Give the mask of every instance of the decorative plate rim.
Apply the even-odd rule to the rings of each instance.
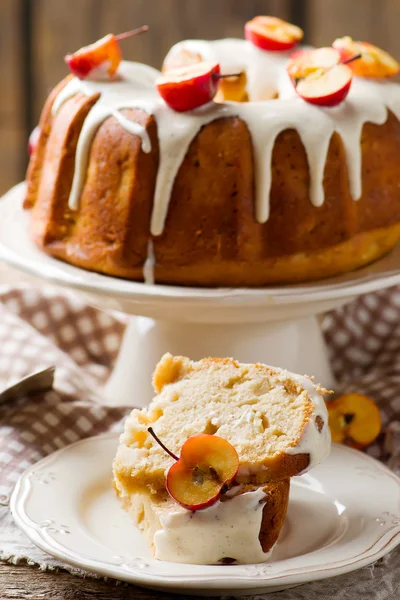
[[[31,477],[39,467],[49,466],[63,454],[76,446],[103,440],[118,439],[119,434],[112,432],[83,439],[63,448],[44,458],[30,467],[22,474],[15,487],[11,497],[10,505],[12,514],[17,524],[34,543],[45,552],[70,565],[108,577],[115,578],[150,587],[197,589],[212,590],[223,588],[227,590],[238,589],[251,589],[255,591],[269,587],[281,586],[286,587],[348,573],[368,565],[380,558],[400,544],[400,519],[391,527],[383,532],[371,545],[352,557],[331,563],[317,564],[312,567],[298,567],[276,574],[268,574],[269,563],[262,563],[258,565],[237,565],[229,567],[208,565],[206,569],[212,569],[215,573],[206,575],[159,573],[155,573],[153,564],[158,563],[155,559],[138,559],[136,565],[97,560],[93,559],[67,548],[52,538],[44,528],[32,521],[25,511],[25,507],[33,487]],[[336,450],[355,455],[382,472],[396,482],[400,490],[400,479],[384,465],[375,459],[350,448],[333,444]],[[242,572],[234,574],[240,568]]]

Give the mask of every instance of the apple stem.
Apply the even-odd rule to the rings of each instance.
[[[348,64],[358,59],[362,58],[362,54],[360,53],[358,54],[353,56],[341,62],[340,64]],[[296,87],[297,87],[298,83],[304,79],[305,79],[309,76],[308,75],[304,77],[294,78],[294,82]],[[334,65],[327,70],[329,70],[333,69],[333,68],[338,65]],[[323,73],[324,74],[326,71]]]
[[[176,455],[169,450],[162,442],[155,433],[152,427],[148,427],[148,429],[147,429],[150,434],[155,440],[164,450],[167,453],[176,461],[180,460],[179,459]]]
[[[235,77],[239,77],[244,73],[242,72],[237,72],[239,73],[225,74],[214,74],[211,76],[215,79],[221,79]]]
[[[342,60],[342,64],[347,64],[353,62],[355,60],[362,58],[362,56],[360,52],[359,54],[355,55],[352,57],[343,61]]]
[[[148,31],[149,27],[146,25],[142,26],[142,27],[126,32],[116,35],[115,38],[118,41],[120,41],[133,36],[143,33]]]

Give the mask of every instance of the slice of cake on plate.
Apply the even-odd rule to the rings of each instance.
[[[279,535],[288,505],[290,477],[303,473],[324,460],[330,450],[330,434],[323,390],[310,379],[261,364],[247,365],[228,359],[207,358],[196,362],[166,354],[157,366],[153,378],[153,385],[157,395],[146,409],[134,409],[127,420],[114,463],[114,485],[122,504],[145,535],[156,558],[178,562],[205,564],[220,562],[261,562],[267,559]]]

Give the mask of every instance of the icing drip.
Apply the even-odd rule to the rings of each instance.
[[[196,564],[214,564],[223,558],[235,558],[238,563],[258,563],[266,561],[272,555],[272,549],[267,553],[263,552],[258,538],[260,530],[265,497],[263,490],[259,489],[255,491],[243,493],[224,502],[219,501],[207,509],[195,512],[182,509],[175,512],[160,516],[162,528],[154,535],[155,555],[157,559],[168,561]]]
[[[137,108],[153,115],[157,122],[160,156],[151,221],[151,235],[156,236],[162,233],[168,211],[169,202],[176,176],[191,143],[204,125],[221,118],[238,117],[246,123],[252,139],[255,165],[256,217],[260,223],[266,222],[269,215],[269,197],[271,185],[271,159],[276,137],[287,129],[296,129],[304,146],[310,170],[310,200],[317,208],[324,203],[323,175],[330,141],[334,131],[341,135],[346,156],[350,192],[355,201],[361,196],[361,156],[360,137],[364,123],[384,124],[388,108],[400,119],[400,87],[392,82],[366,80],[354,78],[347,100],[335,108],[319,108],[305,102],[297,96],[285,69],[288,54],[278,54],[261,51],[244,40],[228,39],[212,42],[188,40],[173,47],[169,56],[183,47],[199,54],[206,60],[220,61],[223,74],[239,69],[246,69],[250,102],[238,103],[210,104],[195,111],[186,113],[173,113],[159,97],[154,87],[159,71],[137,63],[121,62],[119,79],[107,82],[81,81],[73,78],[56,98],[52,109],[55,115],[66,100],[80,92],[90,96],[97,93],[102,94],[87,116],[78,141],[73,183],[69,200],[70,207],[76,210],[84,183],[92,139],[102,122],[110,116],[114,116],[122,127],[141,138],[143,151],[151,152],[150,138],[144,128],[123,116],[119,111],[125,108]],[[269,99],[275,93],[279,94],[279,100]]]
[[[147,153],[151,153],[151,141],[146,129],[142,126],[130,120],[117,110],[113,110],[111,113],[112,116],[116,118],[119,123],[124,129],[133,134],[139,136],[142,140],[142,148],[143,152]]]
[[[302,454],[309,454],[309,463],[304,472],[308,471],[325,460],[330,451],[331,445],[331,436],[328,421],[328,415],[326,405],[324,399],[318,391],[312,380],[306,377],[291,373],[287,374],[300,384],[306,391],[314,404],[314,408],[299,443],[294,447],[287,448],[286,453],[291,455]],[[323,425],[321,431],[319,431],[317,423],[319,417],[323,420]]]
[[[155,283],[154,273],[155,257],[154,252],[153,241],[150,239],[148,243],[147,257],[143,267],[143,276],[145,284],[152,285]]]

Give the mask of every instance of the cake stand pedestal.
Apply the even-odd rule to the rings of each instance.
[[[261,289],[206,289],[144,284],[100,275],[77,268],[49,257],[36,248],[30,240],[28,229],[29,214],[22,210],[24,187],[20,183],[0,200],[0,259],[14,267],[53,284],[78,291],[92,304],[107,310],[117,310],[131,316],[114,370],[104,390],[104,400],[107,404],[145,406],[152,399],[151,375],[155,365],[163,353],[183,354],[195,359],[207,356],[231,356],[242,362],[262,362],[275,366],[281,366],[298,373],[314,375],[317,381],[330,388],[335,386],[317,316],[346,304],[358,295],[392,286],[400,283],[400,246],[381,260],[356,272],[307,285],[303,284]]]

